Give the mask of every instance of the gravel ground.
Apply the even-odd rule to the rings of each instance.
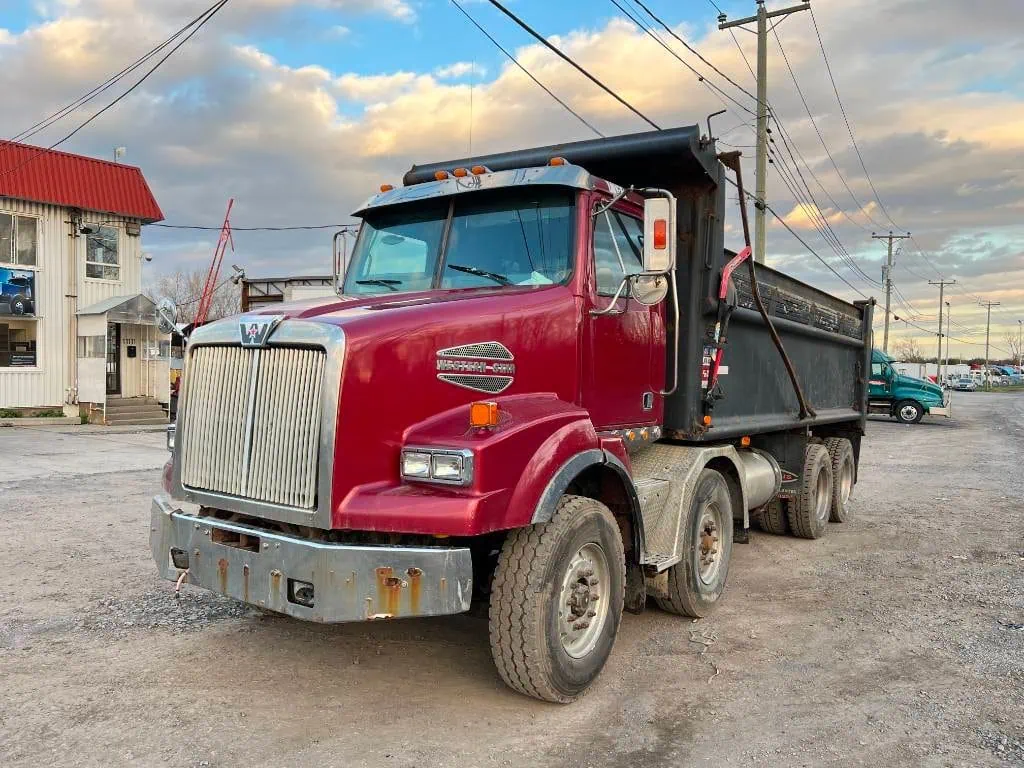
[[[880,418],[870,423],[851,523],[831,526],[827,538],[814,542],[754,533],[750,545],[736,545],[726,600],[710,619],[695,623],[654,610],[625,618],[611,661],[591,693],[573,706],[559,707],[522,698],[503,688],[489,660],[485,620],[478,615],[366,625],[319,626],[266,615],[187,586],[177,600],[170,582],[157,581],[147,545],[149,506],[165,456],[162,435],[0,428],[0,519],[9,544],[0,550],[0,766],[488,766],[757,765],[790,766],[1024,766],[1024,511],[1020,491],[1024,458],[1024,393],[964,393],[956,401],[956,418],[906,427]]]

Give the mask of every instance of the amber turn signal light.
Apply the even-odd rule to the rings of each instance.
[[[667,246],[667,220],[663,219],[655,219],[653,229],[653,247],[657,250],[664,250]]]
[[[703,424],[706,426],[710,426],[712,422],[712,417],[709,415],[705,415],[703,418]]]
[[[380,192],[383,193],[391,191],[394,189],[394,186],[390,184],[381,184],[380,187]]]
[[[470,426],[473,428],[492,428],[498,426],[498,403],[491,401],[481,401],[470,404]]]
[[[743,436],[740,441],[742,447],[749,447],[751,443],[751,440],[749,436]]]
[[[562,157],[552,157],[549,161],[549,166],[562,166],[567,164],[567,160]]]

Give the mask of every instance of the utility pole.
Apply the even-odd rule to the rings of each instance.
[[[937,371],[942,357],[942,349],[943,329],[942,325],[943,317],[944,295],[944,289],[945,285],[951,285],[956,283],[956,280],[947,281],[942,280],[938,281],[929,281],[929,285],[938,285],[940,289],[939,302],[938,327],[938,342],[937,365]]]
[[[888,252],[886,265],[883,269],[883,282],[885,289],[885,311],[883,345],[883,353],[888,354],[889,325],[890,317],[891,288],[892,288],[891,272],[894,265],[893,241],[903,239],[910,238],[910,232],[905,235],[894,235],[891,230],[887,235],[878,235],[872,232],[872,239],[888,240]],[[940,325],[940,339],[941,337],[941,323]]]
[[[793,13],[810,9],[810,0],[803,0],[802,4],[768,12],[764,6],[765,0],[756,0],[757,10],[756,15],[728,22],[726,14],[720,13],[718,17],[719,29],[723,30],[752,23],[757,24],[757,120],[755,212],[755,236],[753,253],[755,262],[764,264],[765,258],[766,226],[765,215],[768,131],[767,72],[767,50],[768,18],[785,17]]]
[[[990,389],[989,356],[990,327],[991,313],[992,306],[999,306],[1001,302],[980,302],[981,306],[986,307],[987,311],[986,336],[985,349],[985,368],[984,373],[986,389]]]
[[[1022,349],[1022,341],[1024,341],[1024,321],[1018,319],[1018,374],[1024,374],[1024,363],[1022,363],[1022,359],[1024,359],[1024,349]]]
[[[951,306],[949,302],[945,302],[946,310],[946,340],[945,359],[943,369],[943,380],[948,375],[949,355],[949,342],[950,334],[951,312]]]

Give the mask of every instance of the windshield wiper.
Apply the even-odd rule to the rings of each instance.
[[[497,273],[486,271],[475,267],[463,265],[448,263],[447,267],[458,271],[490,279],[502,285],[511,285],[512,281],[504,275]]]
[[[391,279],[366,279],[364,280],[356,280],[355,283],[361,285],[374,285],[386,287],[393,291],[399,290],[395,286],[400,285],[402,281]]]

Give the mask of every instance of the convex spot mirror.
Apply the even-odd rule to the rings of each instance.
[[[638,275],[630,278],[630,293],[633,299],[646,306],[653,306],[664,300],[667,294],[669,285],[667,275],[650,276],[646,275]]]
[[[663,197],[645,199],[644,212],[643,264],[645,272],[668,272],[674,268],[677,242],[675,215],[675,207],[670,199]]]

